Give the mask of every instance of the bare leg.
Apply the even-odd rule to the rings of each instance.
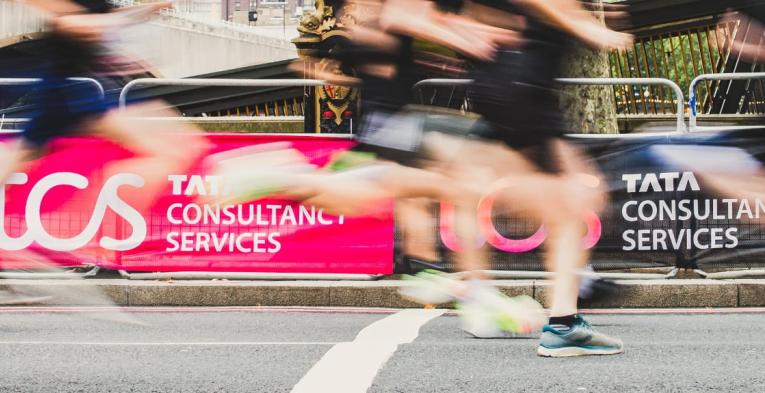
[[[432,206],[432,201],[425,198],[414,198],[400,201],[396,204],[396,213],[397,221],[401,227],[403,238],[403,250],[405,255],[420,259],[426,261],[437,261],[439,256],[435,246],[437,240],[435,236],[434,227],[434,217],[431,212]]]
[[[13,140],[4,145],[0,145],[0,183],[7,181],[10,175],[19,169],[20,164],[32,156],[33,150],[27,144],[20,140]]]
[[[460,176],[455,169],[447,176],[433,169],[421,169],[391,164],[383,164],[376,166],[378,170],[375,174],[369,168],[352,170],[339,174],[307,175],[292,184],[303,184],[287,191],[287,195],[302,200],[306,203],[323,208],[335,214],[355,214],[368,213],[384,199],[398,199],[422,198],[427,200],[450,202],[456,207],[457,236],[463,251],[458,254],[457,263],[459,271],[473,272],[471,275],[479,275],[478,271],[487,270],[484,251],[475,248],[476,236],[479,230],[476,219],[477,195],[461,187],[460,179],[467,178],[472,175],[465,170]],[[424,217],[430,213],[421,210],[413,214],[418,217]]]
[[[200,132],[197,128],[189,124],[159,119],[159,117],[168,117],[176,114],[166,109],[159,103],[147,103],[134,106],[125,111],[112,110],[96,121],[89,125],[88,129],[91,133],[104,136],[119,143],[136,154],[135,158],[123,160],[110,164],[107,169],[108,173],[130,172],[141,174],[145,180],[145,186],[140,190],[142,197],[137,199],[139,211],[149,207],[156,196],[167,187],[167,176],[171,174],[181,174],[198,159],[208,146],[202,137],[194,134]],[[136,118],[139,112],[151,111],[151,116],[158,116],[157,120],[144,120]]]

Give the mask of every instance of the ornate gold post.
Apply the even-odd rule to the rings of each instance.
[[[321,87],[312,87],[307,89],[305,116],[305,133],[337,133],[346,134],[355,132],[357,125],[357,107],[358,89],[343,86],[328,85]],[[308,56],[315,51],[328,52],[337,46],[339,40],[348,38],[347,32],[343,30],[343,20],[338,20],[335,15],[336,7],[340,1],[332,0],[316,0],[315,5],[315,11],[311,13],[305,13],[301,19],[298,29],[301,36],[292,41],[296,46],[301,57]],[[324,71],[343,73],[335,63],[327,61],[321,61],[316,64],[306,62],[304,67],[322,67]],[[313,70],[305,70],[308,75],[314,74]]]

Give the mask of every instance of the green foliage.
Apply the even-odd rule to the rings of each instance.
[[[725,44],[726,36],[721,31],[712,27],[695,29],[682,33],[665,34],[636,40],[634,47],[627,51],[611,51],[609,58],[612,77],[653,77],[669,79],[677,83],[684,92],[688,91],[690,84],[695,77],[703,73],[715,73],[724,71],[727,58]],[[617,87],[617,100],[623,105],[630,107],[630,111],[636,110],[651,113],[670,113],[674,111],[674,97],[669,89],[659,87],[639,86]],[[704,84],[699,89],[700,97],[706,97],[712,85]]]

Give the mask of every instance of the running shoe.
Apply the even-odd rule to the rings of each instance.
[[[451,278],[447,275],[438,271],[429,269],[421,272],[415,275],[403,275],[404,284],[399,290],[401,296],[415,302],[425,305],[434,305],[452,302],[463,296],[466,290],[466,286],[464,282]]]
[[[594,330],[581,316],[577,315],[575,323],[570,328],[564,329],[554,327],[550,325],[544,326],[539,345],[537,349],[537,355],[545,357],[567,357],[597,355],[612,355],[624,352],[622,341],[618,339],[607,336]]]
[[[426,270],[414,276],[403,276],[407,283],[399,290],[402,296],[418,303],[430,305],[457,301],[457,306],[462,322],[463,330],[477,338],[497,338],[506,337],[516,334],[528,334],[539,330],[545,322],[544,310],[540,304],[528,296],[508,297],[492,286],[478,281],[467,282],[453,278],[447,274],[433,270]]]
[[[545,320],[544,310],[540,304],[530,297],[526,296],[508,297],[495,288],[489,286],[456,303],[461,320],[462,330],[474,337],[483,339],[516,337],[525,336],[539,331]]]
[[[207,159],[207,165],[212,167],[212,174],[224,178],[229,187],[218,196],[210,199],[214,202],[225,204],[243,203],[276,194],[293,185],[295,176],[312,173],[317,169],[315,165],[310,164],[302,153],[292,148],[290,144],[278,143],[270,143],[226,151],[212,156]]]

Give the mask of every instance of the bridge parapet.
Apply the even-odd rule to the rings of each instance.
[[[126,32],[125,37],[133,37],[123,46],[131,53],[135,53],[145,57],[155,68],[156,74],[167,77],[185,77],[296,58],[297,52],[294,45],[287,39],[259,33],[257,29],[222,21],[206,21],[192,18],[180,12],[166,11],[149,23],[133,28]],[[24,5],[8,0],[0,0],[0,48],[33,38],[44,30],[45,24],[40,13]],[[133,1],[118,1],[119,5],[131,5]]]
[[[45,23],[41,14],[33,9],[12,1],[6,0],[0,0],[0,47],[20,41],[23,36],[42,32],[45,27]]]

